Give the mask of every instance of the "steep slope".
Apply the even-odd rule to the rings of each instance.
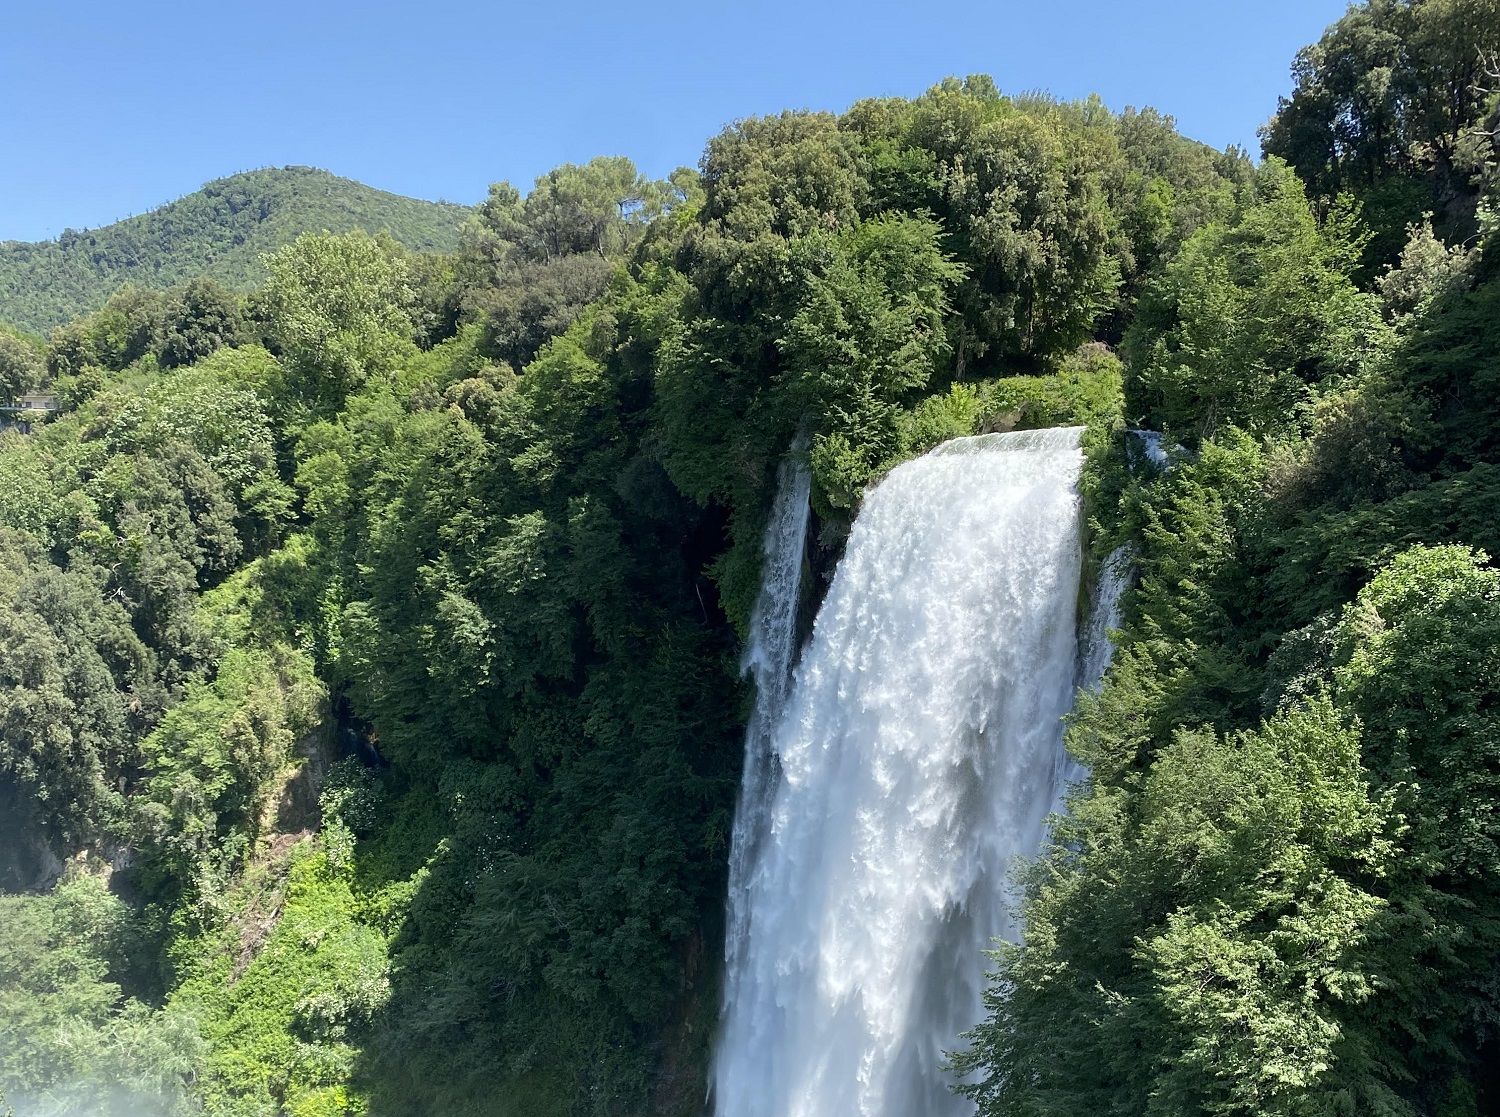
[[[92,231],[68,231],[52,242],[0,242],[0,320],[40,333],[103,304],[111,293],[126,282],[159,289],[205,273],[231,286],[244,288],[263,277],[259,257],[307,231],[387,231],[410,249],[451,250],[457,245],[459,227],[470,212],[467,207],[397,196],[308,166],[253,170],[211,182],[198,191],[154,210]]]

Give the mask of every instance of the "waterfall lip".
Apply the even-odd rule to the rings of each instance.
[[[924,455],[901,464],[908,465],[934,455],[964,455],[991,449],[1010,450],[1048,449],[1060,446],[1079,446],[1086,427],[1076,426],[1044,427],[957,437],[944,441]]]

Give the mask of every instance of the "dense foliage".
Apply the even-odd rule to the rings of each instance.
[[[1149,287],[1127,337],[1127,405],[1182,440],[1166,473],[1100,485],[1101,546],[1128,541],[1140,572],[1105,688],[1075,713],[1068,743],[1093,771],[1029,879],[1026,945],[1001,950],[986,1021],[955,1061],[983,1114],[1482,1114],[1500,1105],[1494,974],[1500,966],[1500,874],[1494,806],[1500,786],[1500,599],[1495,372],[1500,365],[1494,178],[1500,147],[1492,130],[1468,139],[1479,243],[1443,244],[1429,224],[1414,224],[1396,264],[1361,284],[1362,215],[1345,198],[1316,213],[1298,181],[1272,159],[1231,216],[1200,228]],[[1374,27],[1414,39],[1386,42],[1395,70],[1370,77],[1396,86],[1427,81],[1432,21],[1466,19],[1475,4],[1375,4],[1356,8],[1298,62],[1299,91],[1266,132],[1271,147],[1304,126],[1334,53]],[[1402,99],[1404,142],[1363,151],[1369,181],[1398,180],[1414,138],[1448,143],[1457,124]],[[1472,75],[1482,37],[1500,30],[1492,14],[1447,26],[1447,47]]]
[[[206,184],[201,190],[154,210],[93,230],[67,230],[56,240],[32,243],[0,242],[0,321],[42,332],[98,307],[123,284],[161,290],[206,275],[233,289],[243,290],[265,276],[260,257],[306,232],[385,231],[412,250],[449,251],[457,245],[460,229],[470,212],[466,207],[424,201],[387,193],[313,168],[285,167],[244,172]]]
[[[778,461],[805,438],[816,518],[809,585],[825,582],[867,487],[905,457],[971,432],[1084,422],[1093,556],[1127,543],[1138,568],[1114,667],[1073,718],[1069,744],[1090,769],[1052,848],[1028,876],[1026,945],[1001,952],[986,1019],[955,1063],[983,1113],[1476,1114],[1496,1105],[1500,737],[1500,404],[1500,194],[1493,97],[1465,100],[1454,120],[1396,96],[1402,142],[1341,135],[1337,157],[1312,150],[1310,118],[1339,108],[1340,42],[1385,34],[1390,88],[1418,88],[1482,4],[1371,0],[1302,57],[1261,165],[1184,140],[1160,113],[1001,95],[987,77],[945,81],[920,97],[740,121],[709,142],[700,166],[654,182],[618,156],[553,169],[526,193],[500,182],[441,254],[410,251],[413,225],[315,219],[330,231],[245,243],[256,269],[216,273],[206,244],[247,220],[210,198],[194,252],[40,339],[0,330],[0,395],[49,384],[65,407],[28,435],[0,432],[0,1095],[21,1113],[697,1115],[718,1007],[722,890],[746,699],[736,651],[758,587],[762,528]],[[1468,210],[1399,212],[1399,243],[1367,182],[1414,181],[1413,143],[1443,143],[1461,131]],[[1123,432],[1126,422],[1164,431],[1170,466],[1152,469]]]
[[[1432,213],[1450,244],[1472,237],[1476,227],[1477,179],[1491,159],[1493,95],[1500,83],[1500,6],[1494,0],[1371,0],[1354,6],[1315,43],[1300,51],[1293,67],[1296,88],[1262,132],[1266,152],[1286,159],[1300,174],[1313,196],[1331,202],[1344,192],[1360,200],[1373,235],[1366,259],[1371,268],[1395,261],[1408,227]]]

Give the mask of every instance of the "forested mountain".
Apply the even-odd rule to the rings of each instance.
[[[443,253],[360,231],[310,232],[276,248],[247,292],[179,270],[162,292],[130,287],[41,340],[0,332],[0,395],[48,385],[64,410],[28,434],[0,435],[0,1093],[17,1114],[698,1116],[720,1007],[728,845],[750,695],[738,669],[778,464],[796,441],[811,467],[810,595],[824,590],[868,489],[897,464],[959,434],[1083,424],[1090,565],[1123,546],[1137,570],[1104,689],[1080,701],[1067,740],[1088,771],[1049,850],[1026,872],[1026,942],[997,953],[986,1018],[955,1054],[954,1082],[984,1114],[1476,1116],[1500,1110],[1500,382],[1500,7],[1495,0],[1369,0],[1300,57],[1259,163],[1186,140],[1163,114],[1001,93],[989,78],[946,79],[919,97],[743,120],[709,140],[698,167],[652,182],[618,156],[556,168],[524,192],[500,182]],[[1469,82],[1455,102],[1413,100],[1449,64]],[[1348,81],[1352,44],[1380,53],[1382,82]],[[1133,428],[1161,432],[1165,469],[1134,452]]]
[[[453,251],[469,208],[394,195],[308,166],[258,169],[210,182],[196,192],[148,212],[97,229],[65,232],[56,240],[41,242],[0,242],[0,322],[41,334],[99,306],[124,284],[160,290],[205,276],[236,290],[245,290],[265,277],[260,257],[307,232],[388,232],[398,243],[418,251]]]

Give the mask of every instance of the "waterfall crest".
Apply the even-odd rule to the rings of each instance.
[[[1062,775],[1061,719],[1070,705],[1080,661],[1075,619],[1080,566],[1079,427],[958,439],[896,469],[868,494],[788,693],[769,698],[747,744],[747,774],[766,783],[743,790],[732,867],[725,1015],[713,1073],[719,1117],[947,1117],[973,1108],[950,1092],[942,1057],[980,1017],[985,951],[994,936],[1015,934],[1004,881],[1012,860],[1036,852]],[[765,767],[752,767],[765,732]]]

